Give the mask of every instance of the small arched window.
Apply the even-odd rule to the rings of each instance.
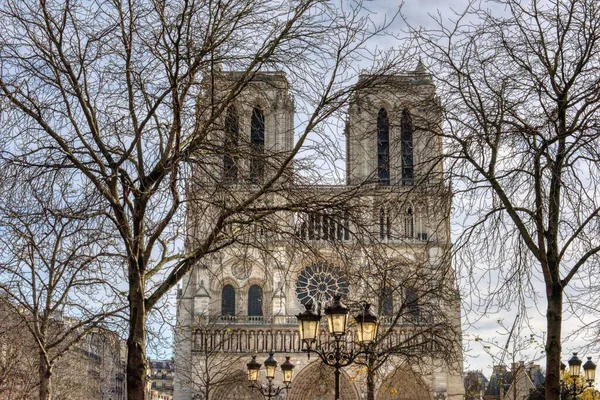
[[[383,290],[382,294],[381,305],[381,315],[385,316],[389,316],[393,314],[394,310],[393,309],[393,292],[392,288],[386,286]]]
[[[408,314],[409,319],[414,322],[418,322],[420,316],[420,312],[417,291],[413,288],[406,288],[406,295],[405,299],[406,303],[406,307]]]
[[[402,169],[402,185],[413,185],[414,180],[413,161],[413,127],[412,118],[408,110],[404,109],[402,113],[401,126],[401,147]]]
[[[379,111],[377,121],[377,129],[378,173],[378,180],[381,185],[390,185],[389,152],[389,121],[386,109],[382,108]]]
[[[414,217],[413,212],[411,207],[408,207],[404,216],[404,236],[408,238],[413,238],[414,236]]]
[[[387,240],[391,239],[391,225],[390,210],[385,207],[381,207],[379,211],[379,232],[381,240]]]
[[[221,315],[228,315],[232,316],[235,315],[235,288],[231,285],[228,284],[223,287],[222,292],[222,299]]]
[[[252,182],[259,183],[263,181],[264,177],[264,157],[265,135],[265,120],[264,115],[260,108],[257,107],[253,109],[251,120],[251,133],[250,137],[251,143],[251,151],[250,178]]]
[[[224,178],[226,182],[233,183],[237,182],[238,178],[237,156],[239,137],[239,124],[237,112],[234,106],[230,106],[227,111],[225,122],[224,154],[223,158],[224,174]]]
[[[253,285],[249,288],[248,295],[248,316],[263,316],[263,310],[262,306],[263,300],[263,295],[262,288],[258,285]]]

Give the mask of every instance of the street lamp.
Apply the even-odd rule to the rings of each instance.
[[[362,312],[354,318],[357,324],[357,335],[360,349],[356,350],[341,343],[341,339],[346,335],[349,310],[341,301],[341,295],[336,295],[331,305],[325,308],[328,325],[328,331],[335,341],[324,344],[319,342],[313,349],[318,333],[318,328],[321,315],[313,313],[312,303],[305,304],[306,310],[297,316],[301,340],[306,346],[304,350],[309,358],[311,353],[316,353],[326,365],[335,368],[335,400],[340,400],[340,370],[354,362],[358,356],[372,354],[372,345],[376,339],[378,324],[378,318],[372,312],[368,303],[364,305]]]
[[[286,356],[286,361],[281,364],[283,387],[274,387],[273,384],[278,363],[274,357],[274,353],[270,352],[268,358],[264,361],[265,371],[265,375],[267,379],[267,384],[265,385],[259,382],[259,373],[262,365],[256,361],[256,355],[253,355],[251,361],[247,363],[248,379],[251,389],[256,389],[265,397],[269,399],[279,395],[283,390],[287,390],[291,387],[291,383],[293,376],[293,370],[295,366],[291,362],[289,356]]]
[[[569,370],[569,376],[573,378],[573,383],[570,389],[565,379],[566,377],[566,367],[562,362],[561,365],[562,375],[561,384],[567,393],[571,392],[573,399],[580,394],[586,389],[585,384],[578,388],[577,381],[581,374],[582,360],[577,355],[577,353],[573,353],[572,357],[568,360]],[[583,364],[584,378],[587,384],[587,387],[592,387],[595,380],[596,363],[592,362],[592,357],[587,357],[587,361]]]

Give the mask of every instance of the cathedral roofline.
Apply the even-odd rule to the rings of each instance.
[[[425,85],[434,86],[432,75],[426,72],[422,69],[418,67],[416,71],[393,74],[371,74],[363,73],[359,75],[358,84],[364,84],[368,82],[367,87],[379,85],[387,85],[391,86],[398,85]]]
[[[277,83],[283,84],[284,88],[289,88],[289,83],[286,72],[278,70],[279,71],[261,71],[255,72],[249,82],[262,82],[274,84]],[[237,81],[244,77],[249,73],[246,71],[215,71],[214,78],[218,80]]]

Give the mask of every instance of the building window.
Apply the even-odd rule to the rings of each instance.
[[[414,217],[413,212],[411,207],[408,207],[404,216],[404,236],[408,238],[413,238],[414,236]]]
[[[232,316],[235,315],[235,290],[232,285],[227,285],[223,286],[222,293],[222,302],[221,315],[228,315]]]
[[[378,160],[378,180],[381,185],[390,185],[389,152],[389,121],[386,109],[382,108],[379,111],[377,121],[377,138]]]
[[[265,134],[265,120],[263,112],[258,108],[254,108],[252,113],[251,122],[251,152],[250,175],[251,182],[258,183],[263,182],[264,176],[264,156]]]
[[[306,267],[299,273],[296,283],[296,294],[299,301],[304,305],[312,303],[317,309],[319,305],[323,306],[332,299],[336,294],[345,295],[349,294],[349,288],[345,278],[339,271],[326,264],[316,263]]]
[[[390,210],[382,206],[379,211],[379,235],[381,240],[387,240],[391,239],[391,231],[392,227],[391,223]]]
[[[393,292],[392,288],[386,286],[383,290],[382,294],[381,307],[381,315],[385,316],[389,316],[393,314]]]
[[[227,114],[225,120],[225,124],[224,151],[224,156],[223,160],[224,172],[224,181],[230,183],[234,183],[238,181],[238,170],[236,153],[238,149],[239,135],[239,125],[237,112],[234,106],[230,106],[227,111]]]
[[[420,314],[418,299],[417,293],[414,288],[407,288],[406,291],[406,298],[405,298],[409,321],[418,322]]]
[[[402,168],[402,185],[413,185],[414,180],[413,161],[413,127],[411,115],[408,110],[404,109],[402,113],[401,126],[401,146]]]
[[[249,288],[248,295],[248,316],[262,316],[263,314],[262,304],[263,300],[263,295],[262,288],[258,285],[253,285]]]

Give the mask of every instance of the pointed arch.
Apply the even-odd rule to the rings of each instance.
[[[403,225],[404,231],[404,237],[409,238],[413,238],[414,236],[414,215],[412,206],[408,206],[405,210],[404,217],[403,215],[404,221]]]
[[[385,286],[382,291],[381,306],[381,316],[389,316],[393,315],[394,311],[393,293],[393,289],[389,286]]]
[[[286,400],[317,400],[333,399],[334,395],[334,369],[325,365],[319,360],[308,365],[301,370],[294,379],[291,387],[286,396]],[[346,400],[359,400],[360,397],[355,385],[344,369],[340,370],[340,398]]]
[[[413,135],[414,129],[411,115],[408,109],[404,109],[402,112],[401,123],[401,147],[402,169],[402,185],[413,185],[414,181],[413,149]]]
[[[387,376],[379,388],[376,395],[376,400],[428,400],[433,397],[427,385],[423,380],[421,376],[408,367],[400,367]]]
[[[257,285],[251,285],[248,291],[248,316],[263,316],[263,291],[261,286]]]
[[[233,316],[237,313],[235,311],[236,305],[236,298],[235,289],[231,284],[227,284],[223,286],[221,294],[221,315]]]
[[[263,181],[264,177],[264,158],[265,136],[265,117],[263,112],[260,107],[255,107],[252,112],[251,121],[251,136],[250,134],[251,150],[250,176],[251,182],[259,183]]]
[[[237,153],[239,141],[239,121],[236,108],[232,105],[227,110],[225,121],[224,154],[223,159],[224,181],[230,183],[236,183],[238,179]]]
[[[377,122],[377,144],[378,180],[381,185],[390,185],[390,173],[389,150],[389,121],[388,114],[385,108],[381,108],[378,113]]]
[[[407,318],[410,322],[418,323],[420,319],[420,313],[419,298],[416,289],[413,287],[409,287],[405,289],[405,298],[406,308],[408,313]]]

